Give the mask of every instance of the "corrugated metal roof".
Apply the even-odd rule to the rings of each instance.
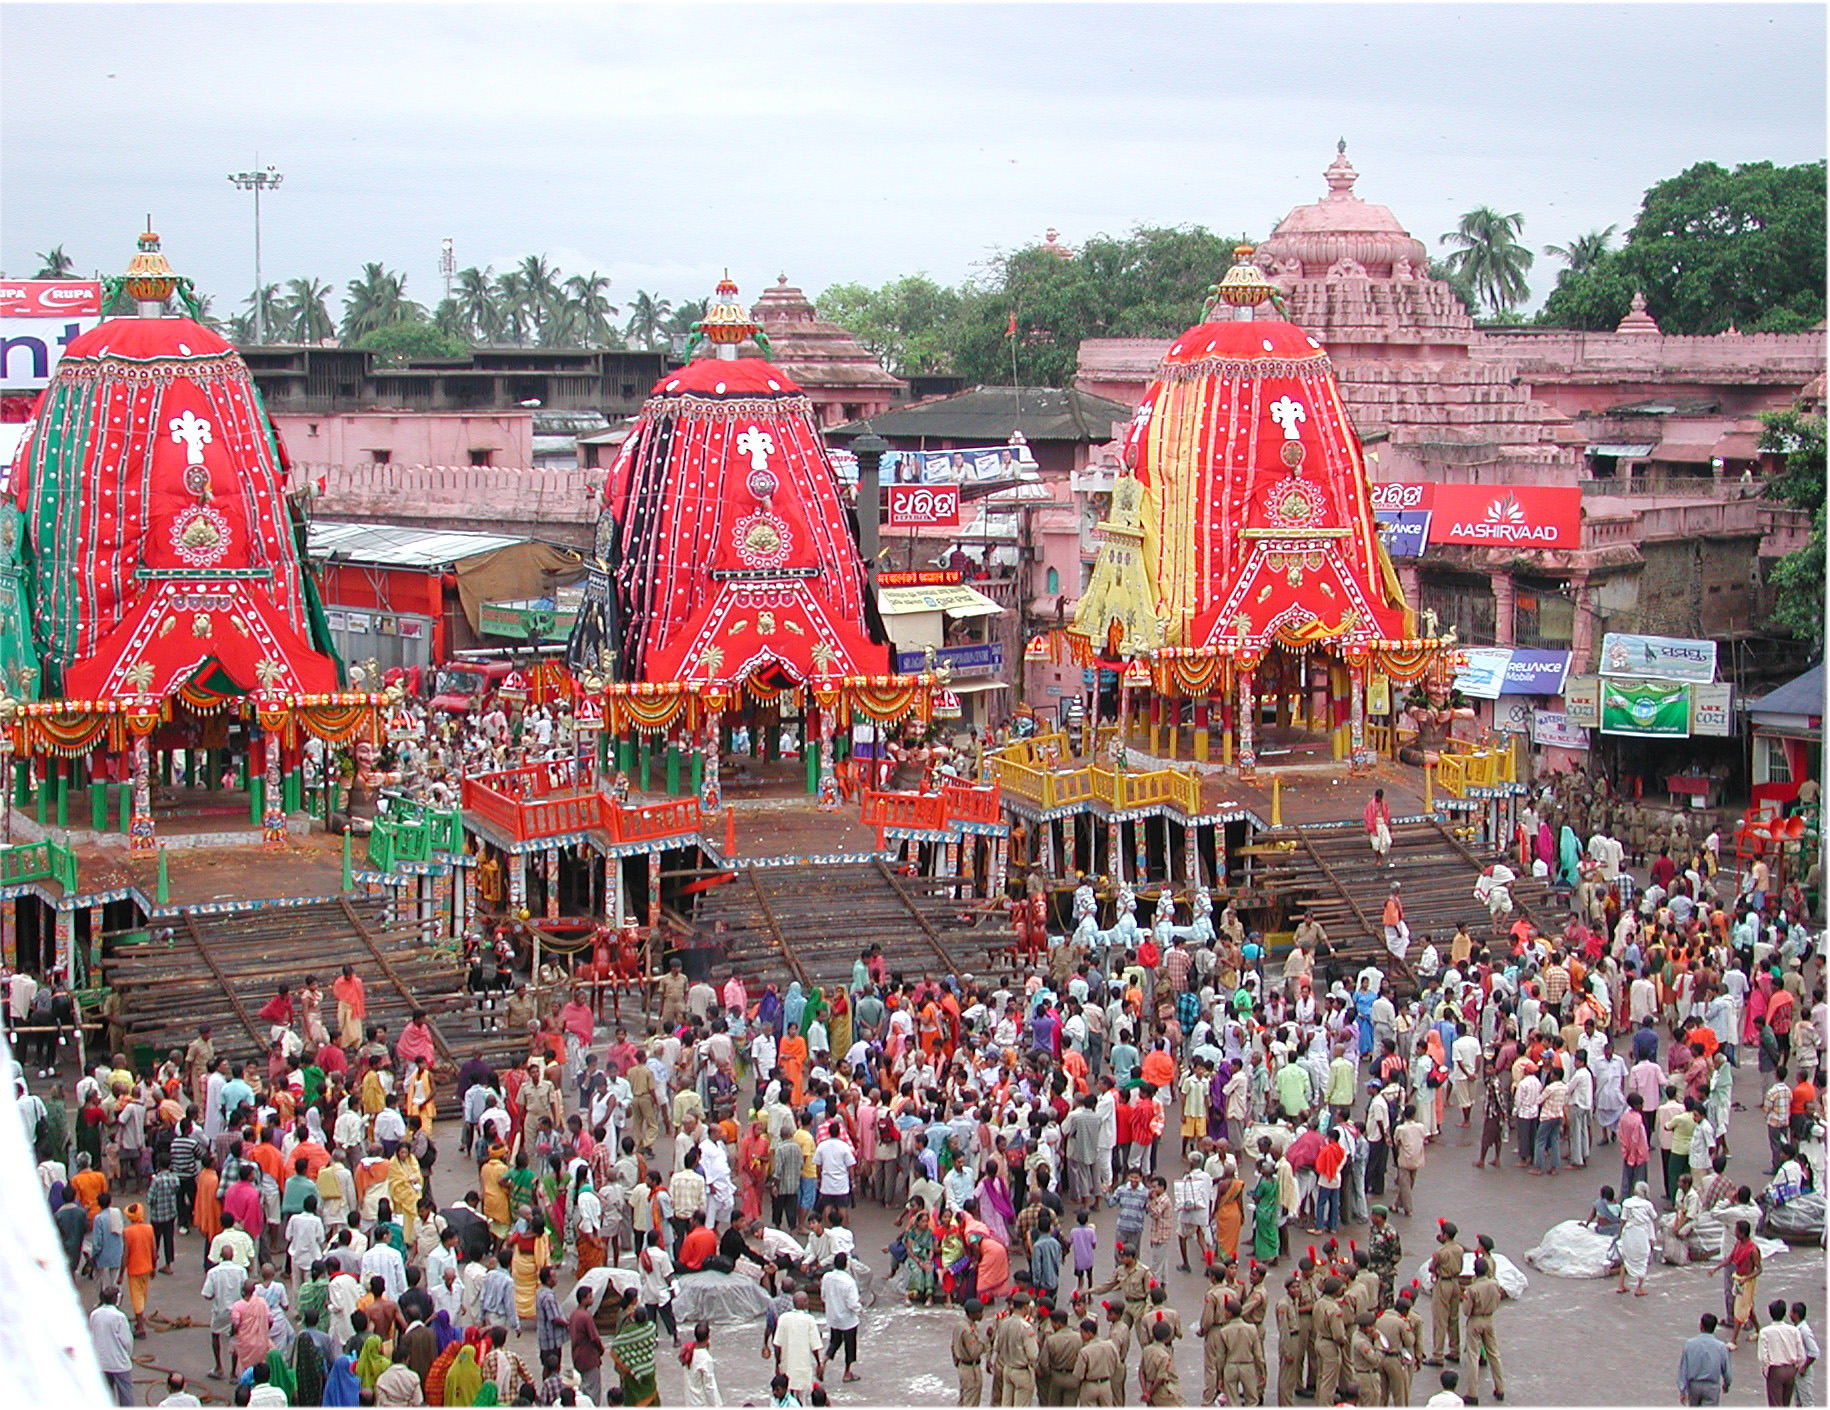
[[[1757,721],[1762,717],[1791,716],[1822,716],[1825,710],[1825,679],[1824,664],[1820,662],[1802,675],[1783,684],[1767,694],[1746,704],[1747,713]]]
[[[309,527],[308,554],[316,560],[334,555],[344,560],[391,567],[438,568],[467,557],[529,541],[524,537],[461,531],[430,530],[375,524],[315,521]]]
[[[872,431],[884,437],[904,439],[921,437],[988,445],[1002,442],[1016,429],[1030,441],[1106,442],[1112,439],[1112,422],[1129,420],[1132,408],[1077,389],[1044,387],[1020,388],[982,386],[925,403],[896,408],[872,417],[827,429],[827,436],[845,439]]]

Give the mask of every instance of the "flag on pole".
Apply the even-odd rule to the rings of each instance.
[[[1014,339],[1017,331],[1017,316],[1013,309],[1008,317],[1006,337]]]

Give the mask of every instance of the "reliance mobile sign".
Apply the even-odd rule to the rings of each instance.
[[[1575,486],[1496,486],[1424,483],[1396,483],[1373,486],[1372,508],[1383,513],[1430,512],[1428,535],[1431,544],[1446,544],[1574,549],[1581,543],[1581,491]]]
[[[84,332],[99,325],[102,313],[102,286],[94,281],[0,280],[0,386],[14,390],[38,390],[46,386],[65,348]]]

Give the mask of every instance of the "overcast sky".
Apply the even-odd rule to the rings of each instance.
[[[705,294],[726,264],[749,296],[783,272],[808,290],[923,271],[951,283],[1055,225],[1067,243],[1144,224],[1196,224],[1261,238],[1292,205],[1317,199],[1336,138],[1346,136],[1363,198],[1386,204],[1429,246],[1479,203],[1522,213],[1534,248],[1634,216],[1645,187],[1698,161],[1799,163],[1825,156],[1825,9],[1819,5],[886,6],[12,5],[0,17],[0,269],[29,277],[39,252],[61,241],[82,270],[120,271],[148,211],[173,262],[229,312],[252,286],[252,201],[224,178],[261,160],[286,176],[264,206],[265,278],[313,275],[342,286],[366,259],[408,271],[410,295],[435,300],[440,238],[454,237],[459,264],[505,265],[529,251],[611,275],[617,301],[645,288],[675,299]],[[1557,266],[1541,257],[1533,290],[1548,289]]]

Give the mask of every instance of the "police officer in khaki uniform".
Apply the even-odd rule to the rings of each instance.
[[[1091,1290],[1094,1296],[1116,1291],[1123,1300],[1123,1317],[1128,1325],[1134,1325],[1142,1319],[1149,1305],[1150,1280],[1148,1269],[1138,1260],[1136,1246],[1126,1243],[1118,1248],[1118,1264],[1111,1279]]]
[[[1342,1284],[1338,1277],[1330,1276],[1322,1282],[1320,1295],[1313,1305],[1311,1336],[1316,1369],[1315,1402],[1319,1405],[1334,1405],[1348,1347],[1349,1335],[1347,1313],[1341,1302]]]
[[[957,1369],[959,1387],[957,1405],[962,1406],[977,1406],[981,1404],[983,1389],[983,1361],[989,1346],[982,1328],[983,1304],[975,1298],[965,1304],[963,1321],[955,1330],[951,1349],[952,1359]]]
[[[1503,1370],[1494,1327],[1494,1316],[1506,1295],[1492,1275],[1490,1262],[1484,1257],[1475,1259],[1473,1280],[1461,1297],[1467,1309],[1468,1342],[1471,1354],[1484,1357],[1492,1375],[1494,1400],[1500,1401],[1505,1399]],[[1479,1366],[1477,1362],[1467,1383],[1469,1391],[1479,1394]]]
[[[1285,1293],[1276,1304],[1275,1313],[1279,1336],[1278,1359],[1280,1365],[1275,1402],[1280,1405],[1293,1405],[1301,1382],[1301,1366],[1306,1333],[1300,1324],[1296,1292],[1299,1279],[1293,1274],[1285,1283]]]
[[[1383,1404],[1382,1396],[1384,1352],[1375,1329],[1375,1313],[1367,1309],[1356,1314],[1348,1348],[1347,1365],[1350,1377],[1359,1388],[1358,1404],[1364,1406],[1379,1406]]]
[[[1459,1363],[1461,1346],[1460,1315],[1462,1288],[1460,1281],[1465,1251],[1457,1240],[1457,1225],[1444,1220],[1439,1229],[1437,1245],[1429,1264],[1433,1281],[1432,1294],[1432,1353],[1425,1365],[1438,1366],[1443,1364],[1446,1340],[1448,1361]]]
[[[1124,1320],[1122,1307],[1115,1304],[1105,1306],[1107,1323],[1105,1337],[1113,1346],[1120,1362],[1120,1374],[1115,1384],[1115,1392],[1122,1402],[1123,1395],[1122,1386],[1128,1371],[1128,1358],[1132,1340],[1131,1325]]]
[[[1167,1322],[1154,1322],[1150,1329],[1150,1340],[1141,1353],[1138,1376],[1141,1402],[1150,1406],[1179,1406],[1185,1403],[1181,1395],[1173,1350],[1174,1333]]]
[[[1027,1406],[1035,1403],[1039,1343],[1036,1330],[1031,1320],[1031,1299],[1020,1291],[1011,1298],[1010,1312],[998,1321],[992,1340],[992,1352],[998,1376],[998,1404],[1005,1406]]]
[[[1238,1303],[1229,1302],[1227,1310],[1230,1319],[1223,1323],[1218,1334],[1223,1360],[1221,1374],[1223,1387],[1230,1404],[1237,1406],[1261,1404],[1265,1369],[1263,1351],[1255,1329],[1241,1316]]]
[[[1079,1384],[1074,1378],[1074,1368],[1083,1345],[1078,1330],[1069,1326],[1069,1312],[1064,1308],[1056,1308],[1049,1313],[1051,1328],[1040,1344],[1037,1384],[1039,1404],[1050,1406],[1077,1405]]]
[[[1079,1324],[1080,1347],[1073,1370],[1073,1376],[1078,1388],[1077,1405],[1113,1406],[1123,1391],[1124,1361],[1113,1341],[1098,1337],[1098,1323],[1088,1317]]]
[[[1228,1309],[1236,1306],[1232,1297],[1233,1290],[1226,1281],[1226,1269],[1218,1264],[1207,1268],[1210,1285],[1204,1294],[1196,1330],[1203,1343],[1203,1384],[1201,1405],[1212,1405],[1221,1385],[1221,1374],[1224,1358],[1219,1331],[1234,1313]]]
[[[1381,1370],[1384,1403],[1393,1406],[1409,1405],[1411,1379],[1421,1350],[1415,1341],[1416,1329],[1406,1315],[1409,1305],[1407,1299],[1401,1297],[1396,1305],[1380,1313],[1375,1321],[1375,1330],[1384,1343],[1384,1358]]]

